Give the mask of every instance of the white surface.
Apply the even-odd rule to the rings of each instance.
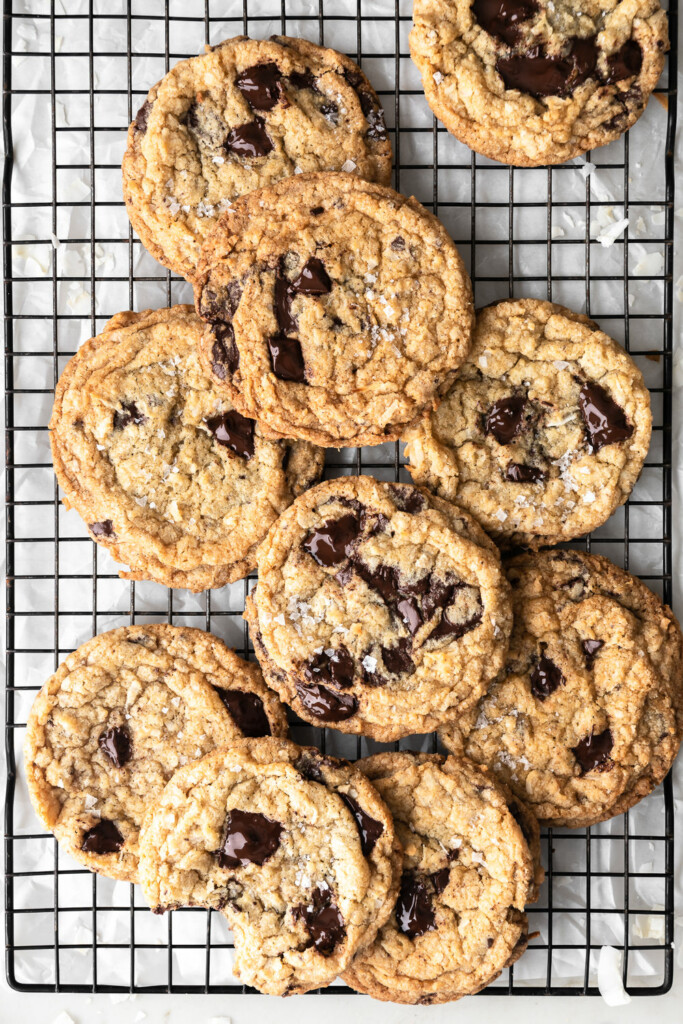
[[[409,1021],[427,1021],[436,1024],[456,1019],[463,1024],[479,1024],[480,1019],[508,1024],[534,1024],[551,1018],[564,1024],[580,1013],[587,1024],[645,1021],[657,1017],[660,1024],[680,1024],[683,1017],[683,927],[677,928],[677,957],[680,961],[673,990],[666,996],[634,999],[629,1005],[610,1008],[599,998],[583,999],[579,1005],[576,998],[480,997],[441,1007],[402,1007],[374,1002],[364,997],[309,996],[277,1001],[258,996],[114,996],[38,995],[12,992],[0,981],[0,1024],[28,1021],[32,1024],[68,1024],[68,1019],[58,1017],[67,1012],[75,1024],[97,1021],[103,1024],[162,1024],[204,1024],[212,1019],[229,1017],[232,1024],[248,1024],[272,1020],[278,1024],[347,1024],[350,1018],[361,1023],[379,1018],[387,1024],[402,1024]],[[64,296],[67,306],[87,318],[90,307],[89,296],[78,293],[75,283]],[[677,914],[683,924],[683,860],[681,835],[677,837]],[[678,557],[675,559],[675,606],[680,613],[683,606],[683,575]],[[30,165],[33,140],[22,140],[17,152],[17,163]],[[674,383],[679,398],[683,389],[683,355],[678,347]],[[607,214],[607,222],[598,225],[592,235],[616,233]],[[677,764],[677,792],[683,796],[683,763]],[[683,459],[677,458],[676,494],[683,493],[680,483]],[[80,253],[73,252],[74,267],[68,272],[78,276]],[[683,432],[676,430],[675,453],[683,442]],[[677,821],[683,821],[683,801],[677,801]],[[680,325],[681,301],[676,302],[677,329]],[[35,0],[27,9],[45,9],[45,5]],[[678,205],[683,207],[683,188],[679,182]],[[108,254],[95,254],[96,259],[107,260]],[[138,307],[145,299],[136,294]],[[683,267],[677,268],[675,279],[683,272]],[[374,9],[381,10],[383,5],[378,1]],[[254,11],[259,0],[252,0]]]

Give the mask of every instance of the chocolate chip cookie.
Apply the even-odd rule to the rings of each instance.
[[[519,0],[416,0],[410,43],[411,54],[420,71],[428,104],[450,132],[477,152],[492,159],[520,167],[561,163],[617,138],[639,119],[661,74],[669,45],[666,15],[657,0]]]
[[[587,318],[552,303],[531,299],[503,301],[478,312],[472,351],[442,404],[406,435],[409,469],[415,482],[433,488],[439,495],[466,508],[500,544],[533,547],[567,541],[597,528],[627,499],[639,475],[647,453],[651,431],[650,399],[639,369],[625,351]]]
[[[296,437],[326,446],[375,445],[395,438],[447,389],[469,348],[473,315],[470,283],[457,250],[441,224],[413,199],[346,174],[319,174],[295,177],[237,200],[204,245],[195,286],[196,311],[210,324],[202,339],[207,368],[243,415],[256,418],[277,437]]]
[[[163,624],[123,627],[95,637],[70,654],[37,695],[28,719],[25,746],[25,766],[30,797],[37,814],[71,857],[101,874],[131,882],[138,881],[139,830],[146,810],[156,800],[176,768],[244,736],[286,736],[287,726],[285,712],[274,694],[265,687],[258,666],[244,662],[218,639],[200,630]]]
[[[507,664],[476,709],[441,735],[446,746],[487,765],[548,826],[584,827],[623,813],[654,789],[666,775],[679,748],[683,726],[683,678],[680,629],[670,609],[640,581],[600,556],[571,551],[549,551],[519,556],[509,561],[508,572],[513,594],[514,625]]]
[[[54,467],[68,508],[75,508],[87,524],[91,536],[117,560],[132,567],[119,575],[129,579],[152,579],[166,585],[200,591],[240,579],[255,566],[255,550],[271,524],[295,496],[321,475],[324,451],[302,442],[267,440],[258,424],[240,414],[202,369],[197,346],[203,326],[189,305],[168,309],[120,314],[111,319],[101,334],[84,344],[69,362],[58,383],[50,427]]]
[[[216,752],[176,773],[146,820],[141,841],[141,880],[145,897],[156,912],[182,905],[200,905],[222,910],[235,934],[235,975],[266,994],[283,995],[301,993],[330,983],[358,950],[371,942],[390,913],[398,891],[401,857],[389,811],[363,774],[348,763],[324,756],[317,750],[275,740],[254,740]]]
[[[266,680],[306,722],[388,741],[414,733],[424,733],[456,718],[477,701],[504,662],[511,622],[508,589],[495,546],[465,512],[412,486],[386,483],[364,476],[341,478],[322,483],[297,500],[273,526],[258,552],[259,582],[247,602],[245,614]]]
[[[357,762],[389,806],[404,853],[401,887],[393,912],[372,946],[357,955],[342,978],[353,988],[380,1000],[411,1004],[445,1003],[481,990],[524,952],[529,936],[524,906],[537,898],[537,888],[543,874],[530,849],[518,819],[520,806],[509,807],[506,790],[468,760],[400,752],[380,754]],[[528,814],[526,827],[538,851],[538,827]]]
[[[127,150],[123,162],[123,191],[129,216],[144,245],[159,262],[188,278],[194,277],[200,247],[220,215],[237,197],[296,173],[327,170],[342,171],[386,184],[390,183],[392,152],[378,96],[359,67],[346,56],[301,39],[275,36],[268,40],[229,39],[194,58],[178,63],[150,92],[129,129]]]

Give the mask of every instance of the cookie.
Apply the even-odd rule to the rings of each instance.
[[[174,771],[181,765],[244,736],[287,735],[286,714],[276,697],[265,686],[258,666],[243,661],[214,636],[197,629],[158,624],[119,628],[93,638],[70,654],[37,695],[28,719],[24,753],[29,792],[35,811],[70,856],[93,871],[132,883],[138,880],[139,831],[146,809],[155,802]]]
[[[277,437],[295,437],[325,446],[372,445],[395,439],[447,389],[469,348],[472,323],[471,285],[457,250],[442,225],[415,200],[347,174],[300,175],[237,200],[204,245],[195,284],[197,311],[209,324],[201,342],[207,368],[243,415],[256,418]]]
[[[50,425],[53,462],[67,508],[75,508],[88,526],[91,537],[108,550],[115,559],[132,567],[119,575],[128,579],[151,579],[169,586],[201,591],[243,578],[255,566],[255,551],[268,528],[294,497],[321,475],[325,453],[305,443],[267,440],[259,425],[237,413],[227,395],[215,387],[202,368],[197,352],[202,324],[188,305],[169,309],[118,314],[70,360],[59,381]]]
[[[517,167],[561,163],[616,139],[639,119],[664,67],[664,54],[669,49],[667,17],[657,0],[591,0],[584,4],[569,0],[415,0],[410,41],[411,56],[420,71],[426,98],[434,113],[454,136],[482,155]]]
[[[513,592],[514,626],[507,663],[475,710],[441,734],[446,746],[488,766],[548,826],[586,827],[625,812],[655,788],[666,775],[678,751],[683,729],[683,678],[680,628],[670,609],[639,580],[600,556],[571,551],[549,551],[518,556],[509,562],[508,573]]]
[[[235,935],[235,976],[268,995],[298,994],[330,983],[358,950],[371,942],[391,911],[398,891],[401,857],[389,811],[362,773],[347,763],[323,756],[318,750],[276,740],[254,740],[217,751],[176,773],[146,820],[142,836],[141,879],[145,898],[156,912],[186,904],[223,910]]]
[[[525,905],[535,900],[542,871],[533,856],[516,817],[508,806],[505,790],[475,765],[463,759],[398,752],[375,755],[357,763],[389,806],[404,853],[400,893],[392,914],[370,948],[358,954],[342,978],[350,987],[380,1000],[411,1004],[444,1003],[481,990],[523,953],[529,939]],[[538,825],[531,824],[531,835],[538,849]]]
[[[360,68],[347,56],[300,39],[274,35],[270,40],[229,39],[194,58],[177,63],[151,90],[129,129],[123,165],[123,193],[130,219],[143,244],[160,263],[189,279],[194,276],[201,246],[220,215],[237,197],[296,173],[327,170],[342,171],[386,184],[391,180],[392,150],[378,97]]]
[[[479,311],[471,353],[442,404],[406,436],[410,472],[415,482],[466,508],[499,544],[537,547],[569,540],[599,527],[628,497],[642,469],[651,435],[650,399],[640,371],[627,353],[586,317],[549,302],[532,299],[504,301]]]
[[[465,512],[410,485],[384,483],[362,475],[323,482],[298,499],[273,526],[258,552],[259,580],[245,607],[254,645],[268,684],[307,722],[388,741],[411,734],[428,732],[457,717],[476,702],[503,664],[512,621],[507,587],[496,547]]]

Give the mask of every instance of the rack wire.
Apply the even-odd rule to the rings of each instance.
[[[676,4],[669,11],[672,46],[668,67],[644,120],[659,117],[664,156],[648,166],[642,121],[623,140],[589,156],[630,226],[608,251],[591,237],[591,220],[608,202],[576,163],[532,171],[506,168],[471,153],[431,117],[407,49],[412,5],[403,0],[123,0],[4,0],[3,126],[6,149],[3,190],[6,407],[7,595],[6,753],[8,770],[5,811],[6,963],[8,982],[21,991],[102,992],[243,992],[230,975],[231,940],[219,915],[193,909],[153,918],[134,887],[93,876],[62,854],[54,840],[37,831],[22,782],[20,750],[28,708],[39,686],[70,650],[97,632],[130,622],[165,621],[202,626],[253,657],[241,611],[253,579],[197,597],[151,584],[119,582],[114,563],[90,541],[82,524],[60,507],[46,441],[52,391],[63,365],[82,339],[96,333],[118,307],[106,308],[100,296],[120,295],[118,309],[170,304],[190,298],[187,286],[146,257],[124,214],[118,175],[126,129],[150,86],[176,61],[230,35],[300,34],[343,50],[360,62],[381,95],[393,133],[396,189],[414,194],[443,219],[469,264],[478,305],[517,294],[552,299],[586,311],[626,346],[643,370],[653,397],[654,433],[646,468],[627,506],[585,542],[588,549],[600,552],[639,575],[668,602],[671,596],[671,406],[674,189],[673,143],[676,117]],[[673,971],[673,797],[670,777],[656,793],[623,817],[587,830],[548,830],[542,835],[547,879],[529,922],[539,933],[522,960],[487,989],[488,995],[596,994],[597,954],[604,943],[623,949],[623,978],[631,995],[666,993]],[[399,444],[344,451],[329,458],[326,473],[367,472],[389,479],[406,479]],[[312,728],[292,719],[293,737],[353,758],[381,748],[378,744]],[[42,111],[48,158],[26,150],[41,129],[26,119],[27,103]],[[435,738],[420,738],[423,748],[435,749]]]

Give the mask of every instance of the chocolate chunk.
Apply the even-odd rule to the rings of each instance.
[[[314,559],[318,564],[327,567],[341,563],[351,554],[361,531],[361,527],[359,519],[356,515],[349,513],[338,518],[325,521],[322,525],[310,533],[304,541],[302,546]]]
[[[329,123],[336,126],[338,123],[339,107],[335,102],[328,100],[320,105],[320,111]]]
[[[492,434],[501,445],[510,444],[523,428],[523,416],[526,403],[525,397],[518,395],[512,395],[495,402],[489,410],[485,418],[485,431],[487,435]]]
[[[427,504],[426,500],[420,492],[413,488],[409,487],[393,486],[392,491],[394,502],[397,508],[410,514],[416,514],[423,510]]]
[[[296,681],[296,687],[297,693],[303,705],[312,716],[321,720],[332,722],[345,720],[353,716],[358,710],[358,701],[356,697],[350,694],[336,693],[324,686],[313,684],[305,685]]]
[[[218,443],[232,450],[240,456],[248,460],[254,455],[254,437],[255,421],[245,417],[236,411],[231,410],[206,420],[206,424]]]
[[[347,794],[339,793],[340,797],[349,808],[357,823],[362,851],[366,857],[371,853],[384,830],[384,825],[368,815],[354,798]]]
[[[229,813],[227,818],[224,837],[217,853],[218,865],[223,868],[233,868],[245,866],[251,863],[261,865],[274,854],[280,844],[280,837],[284,829],[279,823],[262,814],[233,809]]]
[[[436,894],[439,895],[444,891],[448,884],[450,876],[450,867],[447,866],[436,872],[432,873],[430,877]]]
[[[294,71],[289,73],[288,78],[291,85],[298,89],[310,89],[318,93],[316,80],[311,71],[307,69],[302,72]]]
[[[296,294],[317,295],[327,294],[331,291],[332,283],[321,260],[315,257],[310,257],[304,266],[300,274],[290,285],[291,291]]]
[[[339,942],[343,940],[346,933],[343,917],[334,900],[332,892],[328,886],[324,889],[319,886],[312,892],[308,903],[298,905],[293,910],[295,918],[302,920],[317,952],[324,957],[330,956]]]
[[[115,726],[104,732],[99,737],[98,744],[100,748],[113,764],[117,767],[123,767],[132,757],[130,733],[125,726]]]
[[[81,847],[82,851],[100,855],[118,852],[124,844],[124,839],[114,822],[104,819],[84,833]]]
[[[227,709],[230,715],[245,737],[262,737],[271,735],[271,729],[269,721],[264,709],[263,701],[258,695],[245,691],[216,688],[216,692]]]
[[[225,286],[218,288],[204,288],[200,294],[199,314],[203,319],[212,324],[217,323],[222,325],[230,321],[238,307],[242,292],[242,286],[239,281],[232,279]]]
[[[404,872],[401,882],[400,893],[395,908],[395,915],[399,930],[410,938],[414,939],[436,928],[435,915],[432,904],[433,896],[433,887],[428,885],[426,880],[418,878],[410,872]]]
[[[425,620],[429,620],[436,610],[445,608],[451,602],[456,590],[464,587],[463,582],[458,580],[451,574],[443,580],[434,573],[428,578],[428,588],[425,593],[422,603]]]
[[[390,244],[390,248],[394,251],[400,251],[404,250],[406,246],[405,239],[401,236],[396,236]]]
[[[557,665],[543,653],[531,672],[531,693],[542,702],[565,683],[565,677]]]
[[[301,345],[297,338],[285,336],[282,332],[267,339],[267,343],[274,375],[284,381],[305,383],[305,365]]]
[[[597,654],[604,645],[604,641],[593,639],[586,639],[580,642],[584,653],[586,668],[590,670],[593,666]]]
[[[228,375],[232,375],[238,368],[240,359],[239,352],[235,340],[233,326],[229,323],[217,323],[212,326],[212,331],[216,339],[212,347],[212,370],[215,376],[224,381]]]
[[[511,462],[506,466],[505,477],[506,481],[515,482],[526,483],[530,482],[535,483],[540,482],[546,479],[546,474],[544,470],[528,465]]]
[[[602,772],[610,770],[613,766],[613,761],[609,755],[613,745],[612,731],[608,728],[601,733],[597,734],[592,733],[581,741],[572,750],[581,768],[581,775],[585,775],[592,770]]]
[[[410,638],[400,638],[394,646],[381,648],[382,659],[386,668],[389,672],[397,675],[402,674],[412,674],[415,670],[415,666],[411,656],[412,644]]]
[[[473,629],[481,622],[483,612],[483,608],[481,608],[467,619],[456,622],[451,621],[447,615],[448,609],[445,609],[440,622],[430,634],[429,639],[434,640],[441,639],[445,637],[455,640],[460,638]]]
[[[322,756],[319,757],[308,751],[304,751],[297,760],[294,765],[297,771],[308,781],[314,781],[324,785],[325,781],[321,769],[322,764],[327,763],[328,759]]]
[[[237,126],[231,129],[224,143],[224,148],[228,151],[248,159],[261,157],[266,155],[274,149],[273,144],[266,131],[263,119],[255,118],[253,122]]]
[[[474,0],[471,9],[477,21],[482,28],[491,35],[510,45],[516,44],[520,36],[519,24],[530,19],[538,10],[538,4],[533,0]]]
[[[367,87],[363,76],[357,72],[346,70],[343,73],[345,78],[357,94],[362,111],[369,125],[367,137],[374,140],[385,140],[387,136],[383,110],[377,103],[374,97]]]
[[[322,206],[318,206],[311,209],[309,210],[310,214],[314,216],[318,216],[324,212],[324,207]]]
[[[123,402],[121,405],[121,410],[115,410],[113,417],[113,430],[119,430],[123,429],[132,423],[136,425],[141,425],[145,423],[147,418],[138,408],[134,402]]]
[[[623,411],[604,388],[596,383],[585,383],[581,388],[579,399],[581,413],[587,430],[590,450],[594,453],[607,445],[624,441],[633,435],[633,427],[629,424]]]
[[[282,76],[280,71],[274,61],[250,67],[241,72],[234,82],[253,110],[269,111],[277,104],[282,92],[281,80]]]
[[[583,82],[595,73],[597,61],[597,50],[594,38],[584,39],[573,38],[566,57],[546,53],[542,46],[533,47],[523,54],[497,58],[496,67],[508,89],[515,89],[539,98],[551,95],[565,97]]]
[[[410,586],[402,585],[399,572],[396,568],[380,564],[375,569],[371,569],[367,564],[359,560],[354,560],[354,566],[358,574],[365,583],[378,592],[406,626],[413,636],[422,624],[423,620],[421,611],[415,596],[410,593]]]
[[[104,537],[117,538],[113,528],[113,524],[111,520],[103,520],[105,521],[88,524],[88,527],[93,536],[100,537]]]
[[[304,675],[313,683],[327,683],[339,688],[347,688],[352,685],[355,673],[355,666],[353,657],[345,646],[341,645],[328,654],[326,650],[314,656],[304,665]]]
[[[148,120],[153,104],[150,100],[145,100],[145,101],[138,111],[134,121],[134,130],[136,134],[140,133],[144,134],[147,130],[148,124]]]
[[[621,81],[639,74],[642,67],[642,51],[638,43],[632,39],[628,39],[620,49],[607,58],[608,75],[604,80],[608,85]]]
[[[274,285],[274,309],[279,329],[283,333],[296,333],[298,329],[298,324],[291,312],[291,303],[294,296],[289,282],[284,274],[283,266],[281,261],[277,270]]]

